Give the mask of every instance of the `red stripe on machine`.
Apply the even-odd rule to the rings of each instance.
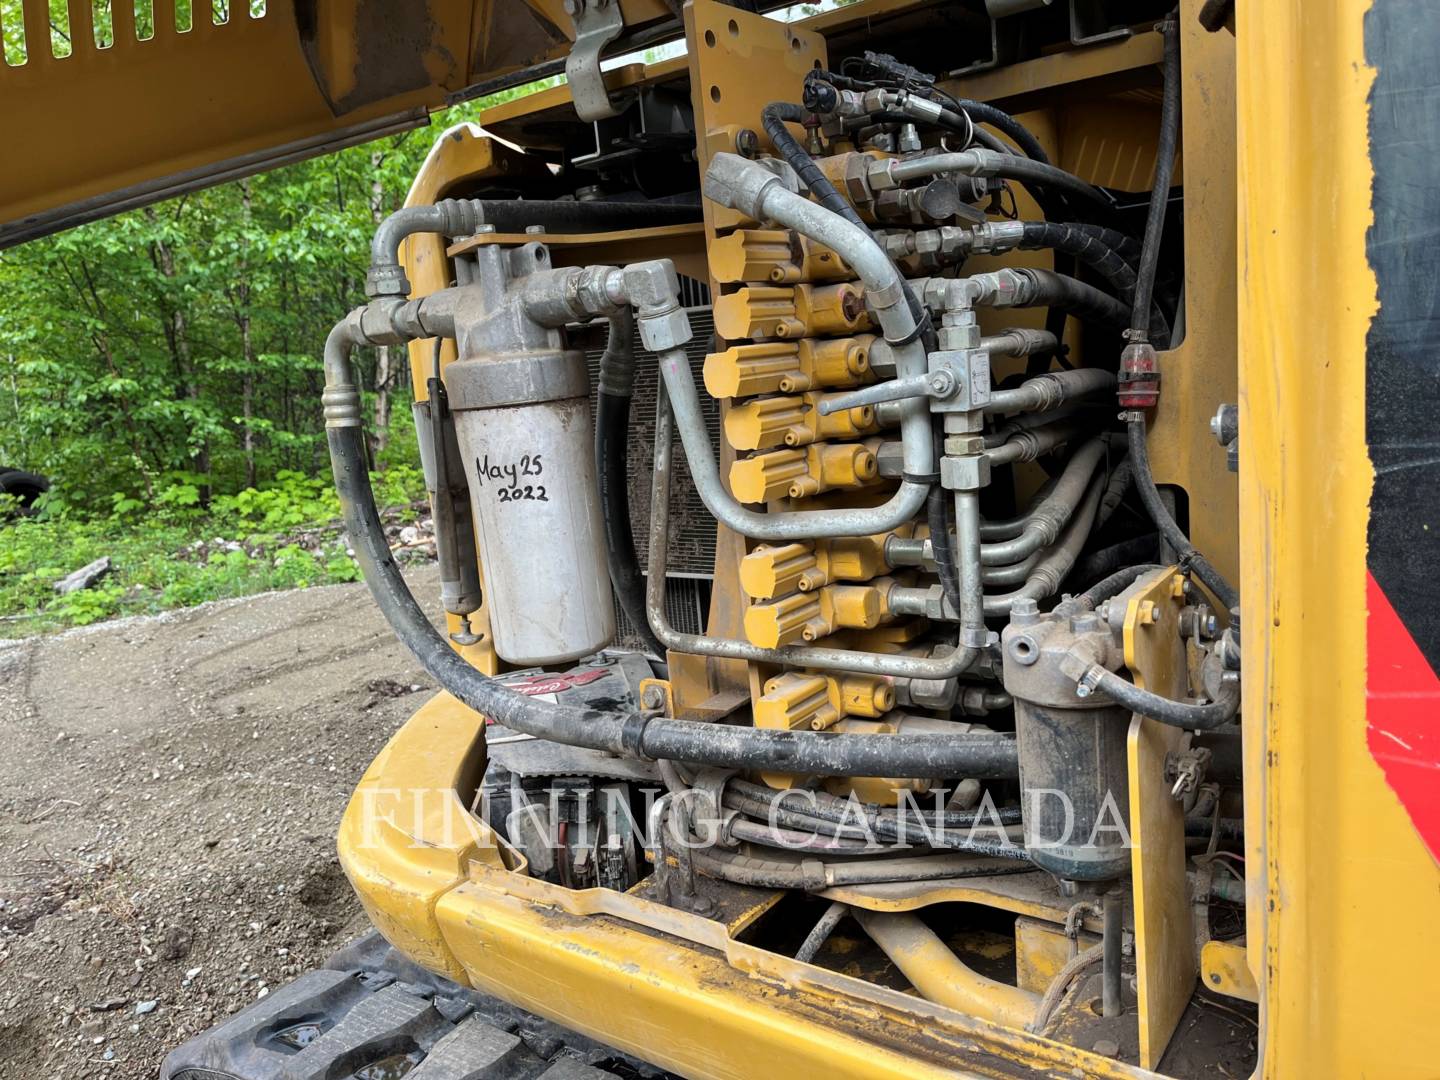
[[[1433,857],[1440,859],[1440,681],[1373,575],[1367,575],[1368,609],[1367,741],[1371,754],[1384,772],[1388,782],[1402,802]]]

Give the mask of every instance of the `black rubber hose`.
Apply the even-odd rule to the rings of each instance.
[[[1178,555],[1182,566],[1187,567],[1216,595],[1227,610],[1239,605],[1239,593],[1198,550],[1181,529],[1162,500],[1155,483],[1148,456],[1147,426],[1142,413],[1127,422],[1128,442],[1136,489],[1147,512],[1165,539]]]
[[[1114,596],[1128,587],[1145,574],[1162,569],[1159,564],[1140,564],[1119,570],[1102,579],[1083,592],[1064,601],[1055,608],[1057,614],[1069,615],[1092,611],[1102,602]]]
[[[958,571],[950,536],[948,505],[951,501],[949,492],[938,484],[932,484],[926,502],[926,517],[931,539],[932,556],[945,597],[955,611],[960,611],[961,601]],[[938,447],[935,460],[941,460]],[[941,439],[937,431],[937,442]]]
[[[366,465],[361,427],[327,427],[332,466],[346,528],[367,585],[393,630],[431,676],[465,705],[496,723],[542,739],[634,757],[662,758],[726,768],[755,769],[804,775],[1009,778],[1019,775],[1014,738],[997,734],[967,735],[961,738],[936,735],[869,735],[760,729],[583,709],[540,701],[514,691],[480,672],[457,654],[433,626],[412,595],[391,554],[375,505]]]
[[[1085,674],[1083,682],[1096,692],[1107,694],[1118,704],[1129,710],[1168,725],[1190,730],[1210,730],[1230,724],[1240,707],[1241,691],[1239,680],[1227,680],[1222,686],[1220,695],[1212,702],[1195,704],[1170,699],[1138,687],[1114,672],[1093,667]]]
[[[1180,68],[1178,25],[1173,15],[1164,23],[1164,86],[1159,149],[1130,321],[1129,337],[1133,345],[1149,341],[1148,315],[1156,272],[1179,128]],[[1148,459],[1147,425],[1142,412],[1130,412],[1127,429],[1131,460],[1134,464],[1136,487],[1148,514],[1181,560],[1215,593],[1227,609],[1238,606],[1239,594],[1187,538],[1160,497]]]
[[[630,411],[634,377],[633,314],[628,307],[610,318],[607,345],[600,361],[597,394],[595,439],[599,490],[609,573],[619,603],[630,623],[653,654],[663,659],[667,652],[649,624],[646,612],[646,588],[633,537],[627,476]]]
[[[964,111],[975,124],[988,124],[1008,136],[1027,157],[1042,164],[1049,164],[1050,160],[1037,138],[1013,116],[990,104],[967,99],[954,99],[946,95],[952,106]]]
[[[1155,564],[1158,557],[1159,547],[1159,536],[1156,531],[1132,537],[1092,552],[1079,562],[1072,574],[1073,579],[1079,581],[1097,581],[1119,569],[1139,563]]]
[[[1124,304],[1091,285],[1072,277],[1037,268],[1025,268],[1020,272],[1032,280],[1035,290],[1025,305],[1060,307],[1080,319],[1117,327],[1124,327],[1128,321],[1128,310]]]
[[[1132,343],[1149,341],[1149,318],[1178,140],[1180,101],[1180,46],[1177,20],[1172,14],[1164,22],[1163,87],[1160,127],[1154,181],[1150,198],[1133,302],[1130,339]]]
[[[762,126],[777,151],[796,172],[801,182],[815,196],[822,206],[869,233],[870,228],[861,218],[850,202],[836,189],[811,156],[789,131],[785,123],[803,123],[805,112],[801,107],[792,103],[776,102],[766,105],[761,111]]]
[[[761,785],[736,778],[729,781],[727,787],[749,799],[773,802],[788,811],[809,819],[822,821],[847,831],[837,834],[852,838],[863,835],[862,825],[857,822],[857,806],[854,802],[836,797],[822,791],[808,792],[803,800],[795,800]],[[937,814],[921,810],[915,814],[929,827],[945,830],[967,830],[980,826],[1018,824],[1022,819],[1022,810],[1017,807],[994,808],[991,813],[946,811]],[[877,836],[892,840],[900,840],[899,817],[895,812],[879,807],[866,806],[858,810],[862,814],[863,828],[867,828]]]
[[[1088,230],[1069,223],[1024,222],[1023,237],[1019,247],[1023,250],[1049,249],[1071,255],[1100,275],[1113,287],[1122,301],[1132,304],[1137,285],[1137,273],[1128,261],[1096,235],[1097,231],[1115,233],[1108,229]],[[1161,340],[1167,340],[1170,332],[1169,324],[1158,305],[1152,304],[1151,323]]]

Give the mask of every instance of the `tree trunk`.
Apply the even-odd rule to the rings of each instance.
[[[176,305],[169,309],[166,320],[165,333],[177,371],[183,381],[183,392],[188,400],[198,403],[202,397],[191,354],[186,316],[182,307]],[[198,486],[200,505],[208,507],[211,497],[209,477],[211,462],[208,440],[202,440],[194,458],[196,470],[204,478]],[[158,239],[153,242],[154,260],[162,275],[169,280],[177,276],[173,252],[163,240]],[[151,224],[157,221],[156,210],[151,206],[144,211]]]
[[[243,367],[242,382],[242,412],[243,422],[242,445],[245,467],[246,487],[253,488],[256,484],[255,434],[253,428],[256,359],[251,336],[250,285],[248,278],[248,253],[252,208],[250,182],[246,179],[239,182],[242,199],[242,249],[239,278],[236,286],[237,318],[241,338]]]
[[[390,346],[376,346],[376,360],[374,376],[375,404],[374,421],[372,427],[372,458],[377,468],[383,467],[383,459],[388,442],[391,413],[391,387],[392,379]],[[384,155],[378,152],[371,152],[372,180],[370,198],[370,207],[373,224],[379,225],[385,216],[384,193],[380,170]]]

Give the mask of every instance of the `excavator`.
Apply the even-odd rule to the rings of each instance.
[[[154,4],[154,34],[138,41],[130,3],[111,4],[112,35],[95,48],[90,3],[69,3],[69,55],[47,50],[52,2],[22,0],[23,63],[0,65],[1,245],[426,123],[439,108],[538,83],[443,135],[371,246],[362,306],[334,313],[319,397],[344,524],[374,601],[436,687],[360,778],[336,838],[341,862],[374,932],[168,1055],[166,1080],[698,1077],[1434,1077],[1440,1069],[1440,726],[1440,475],[1436,221],[1440,219],[1440,23],[1423,0],[889,0],[783,7],[760,0],[273,0],[245,5]],[[406,346],[436,531],[441,595],[413,595],[391,556],[369,484],[355,350]]]

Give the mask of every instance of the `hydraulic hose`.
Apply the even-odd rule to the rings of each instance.
[[[1180,102],[1180,46],[1177,20],[1171,15],[1163,23],[1163,89],[1160,126],[1154,181],[1151,193],[1133,300],[1130,339],[1132,343],[1149,341],[1151,304],[1178,141]]]
[[[867,885],[891,882],[943,880],[1030,872],[1036,869],[1023,849],[1013,845],[996,844],[993,851],[919,856],[913,858],[839,862],[824,862],[809,857],[799,862],[757,859],[744,856],[720,854],[716,849],[697,849],[692,853],[696,867],[711,877],[759,888],[816,892],[847,885]],[[977,864],[973,857],[978,854],[1011,860],[1009,864],[990,862]]]
[[[1018,536],[984,545],[981,550],[982,565],[1005,566],[1024,559],[1055,541],[1084,498],[1092,477],[1104,458],[1109,444],[1104,438],[1096,438],[1087,442],[1073,454],[1051,492],[1027,516]]]
[[[1076,398],[1103,391],[1113,391],[1115,384],[1114,373],[1098,368],[1080,368],[1050,373],[1026,380],[1017,388],[992,391],[989,402],[984,406],[986,413],[1042,412],[1053,410]]]
[[[1123,235],[1111,229],[1084,230],[1074,225],[1043,222],[1025,222],[1019,249],[1024,250],[1048,249],[1071,255],[1105,279],[1116,291],[1122,300],[1133,304],[1138,281],[1136,272],[1118,250],[1099,238],[1097,232]],[[1169,324],[1159,306],[1151,303],[1150,320],[1162,340],[1167,340],[1170,333]]]
[[[1228,724],[1238,712],[1241,699],[1241,689],[1238,679],[1228,679],[1222,683],[1220,695],[1212,702],[1196,704],[1173,700],[1140,688],[1120,676],[1097,665],[1092,665],[1081,678],[1080,685],[1094,692],[1107,694],[1118,704],[1129,710],[1165,724],[1189,730],[1211,730]]]
[[[864,807],[821,791],[806,791],[800,800],[739,778],[728,781],[727,790],[746,803],[757,809],[744,812],[773,818],[779,822],[814,831],[825,829],[827,835],[852,839],[877,839],[893,844],[921,842],[934,847],[949,850],[963,846],[966,838],[957,836],[958,845],[944,834],[952,832],[968,832],[977,828],[1018,824],[1021,820],[1020,808],[995,809],[989,813],[947,811],[937,814],[915,811],[915,828],[910,828],[896,812],[874,807]]]
[[[1077,318],[1120,328],[1126,325],[1128,314],[1124,304],[1091,285],[1070,276],[1039,268],[1022,268],[1016,272],[1032,280],[1032,289],[1024,302],[1029,306],[1062,307]]]
[[[951,539],[951,532],[947,510],[949,501],[945,490],[938,484],[931,488],[926,505],[927,522],[930,534],[932,555],[938,576],[947,598],[958,611],[960,605],[960,586]]]
[[[1147,425],[1142,413],[1133,413],[1127,424],[1128,443],[1137,491],[1146,510],[1166,541],[1177,554],[1183,567],[1190,569],[1220,600],[1227,609],[1239,606],[1239,595],[1235,589],[1189,540],[1161,499],[1153,477],[1148,456]]]
[[[1107,490],[1118,488],[1129,481],[1129,471],[1121,465],[1113,471],[1108,481],[1098,472],[1091,481],[1084,500],[1056,543],[1050,547],[1021,588],[1009,593],[985,598],[985,615],[990,616],[1008,615],[1015,601],[1022,598],[1041,600],[1056,593],[1072,569],[1081,549],[1100,520],[1100,507]]]
[[[1148,315],[1157,267],[1178,135],[1180,99],[1180,50],[1177,21],[1171,16],[1164,23],[1164,86],[1155,180],[1151,194],[1128,336],[1132,347],[1149,341]],[[1160,498],[1148,457],[1147,424],[1142,411],[1127,412],[1127,431],[1137,490],[1145,509],[1184,566],[1192,570],[1229,609],[1239,604],[1239,593],[1192,544]]]
[[[786,123],[803,123],[806,113],[798,104],[774,101],[761,109],[762,126],[777,152],[796,172],[802,184],[815,195],[821,206],[861,229],[869,229],[850,202],[842,196],[816,163],[813,158],[788,130]]]
[[[1140,564],[1119,570],[1102,579],[1083,592],[1065,600],[1055,608],[1055,613],[1071,615],[1094,610],[1100,603],[1118,594],[1143,576],[1162,569],[1159,564]]]
[[[950,98],[951,104],[966,113],[974,124],[987,124],[1009,137],[1027,157],[1041,164],[1050,164],[1050,159],[1036,137],[1012,115],[990,104],[972,100]]]
[[[649,626],[645,609],[645,585],[633,538],[627,478],[627,455],[630,439],[629,424],[635,365],[633,350],[633,312],[627,307],[610,317],[607,344],[600,361],[596,410],[596,456],[609,574],[622,610],[649,650],[663,659],[666,651]]]
[[[1067,171],[1043,162],[985,149],[971,149],[963,151],[930,155],[892,163],[885,166],[890,179],[897,183],[948,172],[957,172],[973,176],[992,176],[1015,180],[1028,185],[1039,184],[1060,194],[1081,200],[1105,212],[1111,211],[1112,202],[1104,192]]]
[[[977,777],[1016,776],[1018,768],[1014,739],[1001,736],[954,737],[898,734],[877,738],[868,735],[770,730],[655,718],[638,713],[605,712],[546,702],[514,691],[474,668],[436,631],[410,591],[390,551],[369,480],[358,393],[348,358],[353,346],[375,340],[362,330],[365,320],[359,310],[339,322],[330,333],[325,348],[326,387],[323,397],[332,468],[346,529],[363,574],[375,600],[398,637],[434,679],[465,705],[492,721],[533,737],[630,757],[663,758],[721,767],[836,776]],[[399,344],[405,336],[392,331],[385,341]]]

